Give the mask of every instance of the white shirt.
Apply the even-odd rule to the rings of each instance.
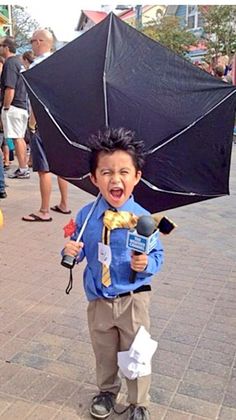
[[[30,69],[41,62],[45,59],[49,57],[49,56],[53,54],[50,52],[47,52],[43,53],[43,54],[39,56],[34,59],[33,63],[31,63],[29,67]]]

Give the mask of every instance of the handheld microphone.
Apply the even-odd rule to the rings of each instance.
[[[129,231],[127,242],[127,246],[131,249],[135,251],[133,252],[137,255],[144,253],[148,254],[155,245],[157,240],[156,221],[150,216],[145,215],[140,217],[139,218],[137,224],[136,231]],[[134,283],[137,272],[132,269],[131,274],[129,279],[130,283]]]

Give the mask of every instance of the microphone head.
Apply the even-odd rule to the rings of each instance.
[[[136,228],[138,234],[143,236],[148,237],[153,234],[153,233],[156,229],[156,225],[155,221],[152,216],[146,215],[144,215],[139,217]]]

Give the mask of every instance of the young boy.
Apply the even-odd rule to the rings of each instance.
[[[76,220],[77,230],[65,247],[64,254],[76,257],[76,261],[81,262],[85,256],[88,262],[84,272],[84,286],[88,301],[88,322],[91,340],[96,360],[97,383],[100,393],[93,398],[90,410],[91,415],[96,418],[104,419],[110,415],[121,386],[121,381],[118,375],[117,356],[117,351],[128,351],[140,326],[144,326],[148,332],[150,326],[149,313],[149,305],[152,275],[160,270],[163,260],[163,250],[159,239],[156,246],[148,255],[142,254],[138,255],[132,254],[126,246],[126,238],[129,227],[127,222],[110,230],[104,226],[107,210],[112,210],[114,215],[130,216],[132,228],[135,225],[139,216],[149,214],[145,209],[135,202],[131,192],[141,179],[141,169],[144,163],[144,143],[135,139],[133,131],[121,129],[109,129],[104,132],[92,137],[90,144],[91,152],[90,168],[91,180],[101,193],[101,197],[90,218],[82,236],[82,242],[76,244],[75,240],[91,207],[92,203],[84,207],[78,214]],[[147,409],[149,401],[150,375],[131,380],[126,379],[128,391],[129,413],[129,419],[136,420],[149,419],[149,414]],[[137,272],[134,283],[130,282],[130,274],[132,270]]]

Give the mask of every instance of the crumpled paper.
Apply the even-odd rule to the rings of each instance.
[[[132,380],[138,377],[146,376],[151,374],[151,360],[153,355],[156,350],[158,345],[157,341],[153,340],[150,335],[146,330],[144,326],[141,326],[138,331],[132,344],[128,351],[118,352],[118,365],[121,371],[127,378]]]

